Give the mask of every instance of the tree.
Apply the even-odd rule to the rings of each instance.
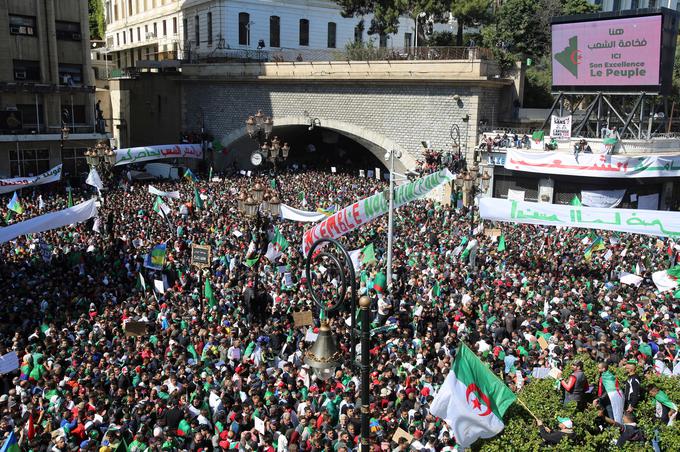
[[[399,19],[403,16],[410,16],[415,22],[422,11],[432,17],[437,21],[441,21],[449,5],[449,1],[443,0],[336,0],[337,4],[342,7],[342,13],[343,17],[360,17],[370,14],[374,14],[368,30],[368,34],[373,34],[384,35],[397,33],[399,25]]]
[[[88,0],[89,20],[90,38],[100,40],[104,38],[105,34],[105,22],[103,5],[102,0]]]
[[[451,12],[457,21],[456,45],[460,46],[464,45],[463,40],[464,27],[477,26],[486,23],[492,18],[491,9],[491,0],[453,0],[451,3]]]

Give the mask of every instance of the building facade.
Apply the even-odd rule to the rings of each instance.
[[[630,10],[633,9],[656,8],[663,7],[675,10],[678,10],[678,0],[588,0],[593,4],[600,5],[603,12]]]
[[[60,163],[64,164],[64,174],[75,176],[87,170],[83,152],[105,136],[96,124],[93,75],[91,67],[88,8],[87,2],[79,0],[49,0],[41,1],[7,0],[0,3],[0,176],[7,177],[37,175]]]
[[[407,49],[417,45],[415,22],[403,17],[397,34],[385,36],[369,36],[367,32],[371,18],[343,18],[339,5],[329,0],[105,0],[105,13],[107,25],[106,40],[107,51],[112,52],[114,64],[120,68],[145,67],[137,61],[189,60],[194,59],[247,56],[257,58],[259,51],[262,59],[268,59],[269,52],[297,50],[301,60],[329,60],[328,55],[337,50],[344,50],[348,43],[372,41],[375,47]],[[449,30],[452,24],[435,24],[434,30]],[[422,37],[423,31],[421,26],[417,33]]]

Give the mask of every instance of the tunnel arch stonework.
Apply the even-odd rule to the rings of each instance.
[[[183,126],[188,130],[200,130],[202,125],[207,132],[227,143],[244,145],[245,119],[259,109],[274,117],[275,127],[289,125],[309,125],[309,118],[319,118],[322,128],[328,128],[355,140],[366,147],[383,163],[385,150],[398,149],[404,154],[403,165],[411,169],[416,160],[421,158],[421,141],[429,140],[435,149],[451,150],[450,126],[458,124],[463,142],[467,129],[469,159],[476,140],[477,126],[480,120],[493,123],[506,114],[499,109],[504,87],[483,82],[458,84],[427,81],[416,83],[321,82],[289,81],[282,82],[264,81],[245,82],[222,80],[186,80],[182,87]],[[469,118],[467,124],[463,119],[467,114]],[[244,157],[248,154],[240,149]]]

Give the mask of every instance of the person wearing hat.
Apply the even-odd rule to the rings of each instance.
[[[566,417],[557,417],[558,425],[558,430],[552,431],[548,428],[544,426],[542,421],[537,420],[537,424],[539,428],[539,433],[545,445],[556,445],[562,441],[565,437],[570,441],[574,440],[576,436],[573,429],[573,424],[572,420]]]
[[[624,397],[625,401],[624,406],[624,411],[628,413],[632,413],[638,405],[640,398],[640,380],[636,372],[638,362],[634,359],[630,359],[626,362],[625,369],[628,376],[624,388]]]
[[[584,409],[586,400],[585,399],[585,395],[588,388],[588,383],[585,375],[583,371],[583,363],[579,360],[577,360],[572,363],[572,373],[566,381],[562,380],[560,382],[561,386],[565,391],[564,405],[575,401],[580,412]]]

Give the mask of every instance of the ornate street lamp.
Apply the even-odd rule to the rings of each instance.
[[[261,202],[262,202],[265,189],[261,183],[257,182],[253,188],[251,193],[253,198],[255,202],[259,204]]]
[[[325,320],[320,324],[318,336],[311,349],[305,353],[305,363],[311,367],[315,374],[320,380],[325,381],[329,380],[334,374],[335,370],[340,364],[342,354],[339,350],[335,339],[331,332],[328,322]]]
[[[281,202],[277,195],[275,193],[271,199],[270,198],[269,205],[269,210],[272,216],[276,217],[280,216],[281,212]]]
[[[275,136],[269,143],[268,141],[273,131],[274,123],[273,117],[265,116],[261,109],[254,115],[249,115],[245,122],[246,126],[246,131],[250,138],[256,140],[259,146],[251,155],[251,163],[256,166],[259,166],[263,160],[268,160],[274,167],[276,172],[278,161],[287,159],[290,151],[290,146],[286,143],[281,147],[281,140]]]
[[[243,192],[238,196],[237,201],[237,210],[242,213],[245,213],[245,201],[247,200],[247,196],[245,192]]]
[[[252,196],[248,196],[244,203],[244,213],[246,217],[251,219],[256,217],[259,207],[259,203],[254,200]]]

